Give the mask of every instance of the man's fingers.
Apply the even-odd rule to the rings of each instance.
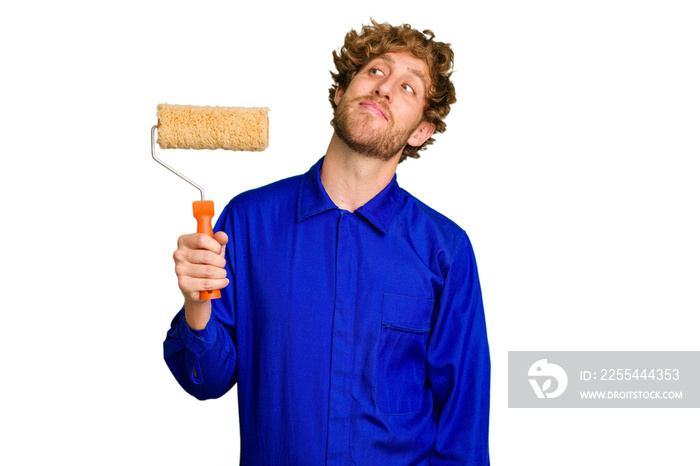
[[[199,291],[212,290],[218,290],[223,289],[228,285],[229,281],[228,279],[207,279],[195,278],[187,276],[179,277],[178,285],[183,294],[188,295],[193,300],[199,300]]]
[[[228,237],[226,233],[222,231],[221,231],[214,234],[214,237],[221,245],[220,253],[219,254],[222,258],[225,257],[226,245],[228,242]]]
[[[225,246],[229,240],[224,232],[218,232],[214,238],[198,233],[183,235],[178,240],[178,248],[173,254],[175,265],[175,271],[178,278],[178,286],[188,300],[199,300],[199,291],[210,290],[216,290],[225,288],[229,282],[225,268],[226,262],[224,255]]]
[[[197,264],[206,264],[221,267],[225,267],[225,261],[223,253],[224,247],[218,240],[223,240],[224,244],[228,241],[224,232],[223,237],[215,239],[203,234],[196,233],[181,236],[178,240],[178,249],[174,252],[173,257],[176,263],[181,262],[189,262]]]
[[[184,249],[177,249],[173,254],[173,258],[176,264],[190,264],[209,265],[223,269],[226,263],[225,259],[221,254],[210,252],[212,251],[197,249]]]
[[[177,276],[186,276],[195,278],[212,279],[221,279],[226,278],[227,274],[224,268],[208,265],[193,264],[186,262],[176,264],[175,269]]]
[[[195,264],[212,265],[220,268],[224,267],[226,262],[224,258],[220,255],[218,250],[216,253],[206,250],[191,250],[187,256],[188,262]]]
[[[215,239],[222,245],[220,246],[225,246],[228,242],[228,237],[226,233],[222,231],[218,232],[214,234],[214,239]]]
[[[183,235],[178,239],[178,249],[185,247],[191,249],[203,249],[219,254],[221,249],[222,243],[220,243],[218,239],[213,238],[201,233],[195,233],[191,234]],[[224,232],[225,241],[227,242],[228,240]]]

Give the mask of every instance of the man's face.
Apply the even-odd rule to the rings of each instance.
[[[429,76],[427,64],[421,59],[417,58],[408,52],[395,52],[376,57],[366,64],[353,79],[346,90],[338,89],[335,96],[336,109],[334,117],[334,125],[337,136],[352,149],[367,156],[387,161],[401,152],[406,145],[419,146],[432,135],[435,126],[423,120],[426,93],[429,85]]]

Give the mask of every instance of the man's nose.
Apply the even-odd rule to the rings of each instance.
[[[392,101],[394,90],[394,84],[393,80],[390,76],[383,79],[377,83],[375,90],[375,96],[385,99],[390,102]]]

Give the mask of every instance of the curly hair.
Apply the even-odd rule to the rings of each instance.
[[[385,23],[377,23],[373,18],[370,25],[363,25],[361,33],[352,30],[346,34],[344,44],[339,53],[333,50],[333,58],[338,73],[331,73],[334,83],[329,90],[329,99],[334,112],[337,108],[334,99],[337,88],[346,90],[352,80],[364,65],[376,57],[390,52],[408,51],[416,57],[424,60],[430,71],[430,85],[427,91],[423,119],[435,125],[435,133],[443,133],[447,127],[443,120],[449,113],[451,104],[457,102],[454,86],[450,79],[454,64],[454,54],[449,43],[434,41],[434,33],[430,30],[419,31],[406,24],[395,26]],[[403,162],[407,157],[420,158],[418,152],[434,142],[432,136],[420,146],[415,147],[406,145],[398,163]]]

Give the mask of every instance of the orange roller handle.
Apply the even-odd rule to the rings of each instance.
[[[214,202],[209,200],[210,201],[193,201],[193,212],[194,216],[197,221],[197,233],[203,233],[213,238],[212,220],[214,215]],[[206,300],[217,299],[221,297],[220,290],[204,290],[200,292],[200,300]]]

